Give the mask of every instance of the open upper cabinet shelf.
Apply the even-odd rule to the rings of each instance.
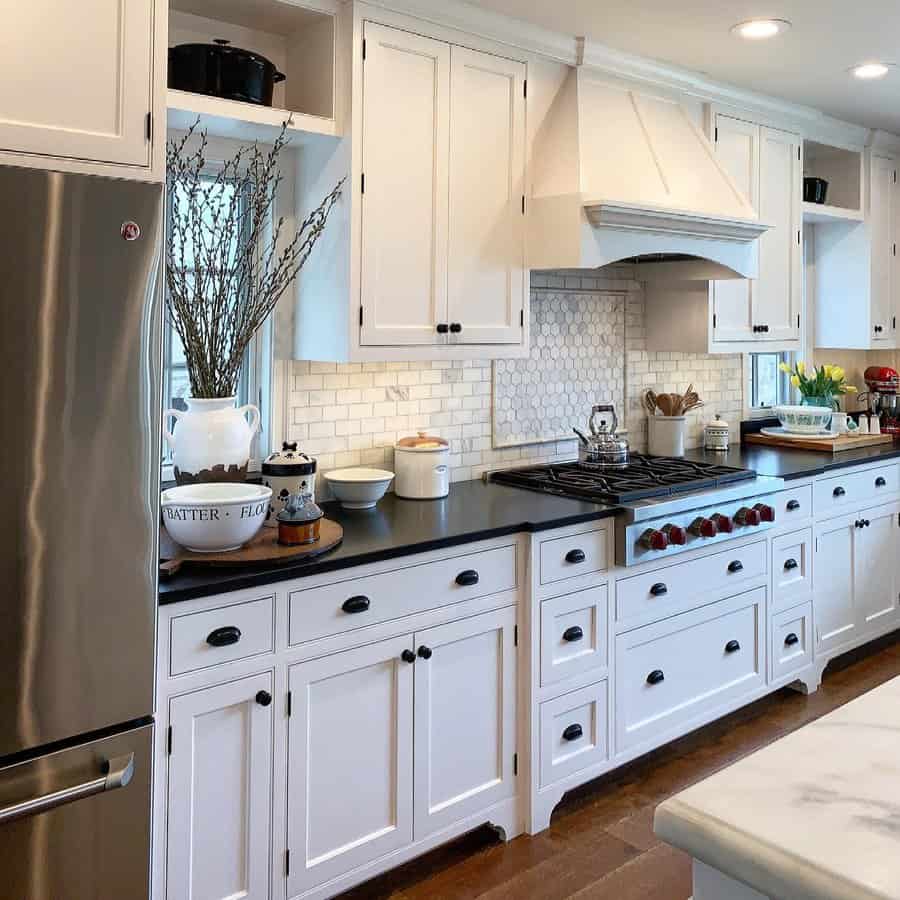
[[[806,140],[803,146],[803,176],[821,178],[828,182],[826,204],[803,203],[803,218],[805,222],[821,224],[862,221],[864,206],[863,154],[861,150],[849,149]]]
[[[275,87],[272,108],[178,90],[168,90],[167,123],[170,128],[187,128],[200,116],[201,126],[213,135],[244,140],[273,141],[283,122],[290,117],[291,142],[304,143],[309,139],[337,136],[335,101],[335,54],[336,26],[334,15],[284,0],[171,0],[169,20],[169,46],[185,43],[210,43],[216,39],[228,39],[234,46],[255,52],[269,59],[287,78]]]

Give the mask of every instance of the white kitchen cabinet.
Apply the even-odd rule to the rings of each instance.
[[[851,643],[856,639],[858,629],[856,605],[854,594],[854,572],[853,557],[856,514],[839,517],[817,525],[815,531],[814,588],[814,608],[816,639],[816,649],[818,653]]]
[[[164,103],[165,69],[155,65],[156,37],[168,6],[156,0],[82,0],[76,3],[60,3],[55,0],[33,0],[11,9],[0,35],[0,46],[6,74],[0,87],[0,162],[45,167],[127,174],[127,169],[148,171],[151,165],[152,113]],[[165,133],[164,121],[157,123],[160,135]]]
[[[894,203],[896,172],[896,163],[894,159],[873,155],[871,159],[871,179],[869,220],[872,244],[871,251],[871,337],[874,345],[881,346],[887,342],[893,344],[895,336],[893,284],[894,265],[893,261],[895,241],[894,228]]]
[[[265,900],[269,897],[271,841],[273,724],[272,719],[272,672],[266,672],[172,698],[169,702],[169,734],[166,869],[166,900],[223,900],[240,896],[249,900]]]
[[[416,633],[414,741],[414,815],[416,840],[421,840],[455,822],[515,794],[516,685],[515,608],[507,608]]]

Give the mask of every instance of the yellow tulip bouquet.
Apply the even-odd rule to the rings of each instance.
[[[789,375],[791,384],[800,391],[803,405],[816,405],[837,408],[837,396],[856,393],[858,388],[846,383],[844,370],[839,366],[823,365],[809,369],[801,360],[792,367],[785,363],[780,364],[780,370]]]

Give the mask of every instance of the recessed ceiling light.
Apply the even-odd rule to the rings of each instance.
[[[759,40],[773,37],[789,29],[792,24],[786,19],[755,19],[739,23],[731,28],[732,33],[743,38],[751,40]]]
[[[849,71],[857,78],[865,80],[879,79],[885,77],[895,64],[891,63],[877,62],[872,61],[853,66]]]

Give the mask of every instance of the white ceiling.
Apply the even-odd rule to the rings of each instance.
[[[580,35],[614,48],[706,74],[714,80],[812,106],[843,120],[900,134],[900,67],[880,81],[862,82],[847,74],[849,66],[872,59],[900,63],[900,2],[896,0],[551,0],[471,0],[473,4],[570,35]],[[785,34],[766,41],[748,41],[730,35],[729,28],[740,21],[766,17],[786,18],[794,27]]]

